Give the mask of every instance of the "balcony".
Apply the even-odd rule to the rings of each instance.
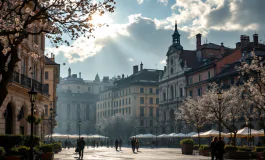
[[[10,82],[14,82],[26,88],[30,89],[31,87],[31,78],[30,78],[23,74],[19,74],[18,72],[13,72],[13,76],[11,80],[10,81]],[[47,95],[49,95],[49,88],[48,84],[42,84],[42,83],[37,81],[33,79],[32,80],[32,85],[33,85],[35,90],[40,93]]]

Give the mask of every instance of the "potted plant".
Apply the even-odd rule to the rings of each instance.
[[[44,144],[40,146],[39,150],[42,151],[41,158],[43,160],[53,160],[54,158],[53,147],[55,146],[52,144]]]
[[[4,159],[5,151],[4,147],[1,147],[0,145],[0,160]]]
[[[203,156],[209,156],[210,149],[209,145],[201,145],[199,151],[200,149],[200,154]]]
[[[15,146],[16,147],[11,148],[7,156],[5,156],[5,160],[20,160],[22,156],[23,158],[23,156],[19,151],[19,147]]]
[[[193,154],[194,141],[191,139],[184,139],[180,141],[181,148],[182,150],[182,154],[186,154],[189,155]]]
[[[33,120],[33,123],[35,123],[37,119],[37,118],[34,114],[33,116],[29,115],[26,117],[26,121],[29,123],[31,123]]]
[[[53,147],[54,151],[53,149],[54,153],[59,153],[57,152],[61,151],[62,145],[60,142],[55,142],[53,143]]]

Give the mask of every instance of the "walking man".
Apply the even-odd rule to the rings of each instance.
[[[116,151],[118,150],[119,142],[117,138],[115,141],[115,145]]]
[[[219,137],[217,143],[217,156],[218,160],[223,160],[224,149],[225,145],[224,140],[223,142],[222,137]]]
[[[83,137],[78,141],[79,155],[79,160],[80,158],[83,159],[83,156],[85,144],[84,138]]]
[[[212,159],[213,160],[216,158],[217,159],[216,153],[217,151],[217,137],[214,137],[211,143],[210,144],[211,153]]]
[[[131,143],[133,154],[135,151],[135,147],[136,141],[134,137],[133,137],[131,141]]]
[[[120,137],[119,142],[119,149],[121,150],[122,143],[122,139]]]

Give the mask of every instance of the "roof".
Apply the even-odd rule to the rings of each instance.
[[[126,78],[115,81],[114,83],[117,88],[117,86],[128,85],[136,82],[140,84],[157,84],[158,86],[159,75],[162,70],[147,69],[143,69],[143,70],[136,73]]]
[[[46,56],[45,57],[46,62],[45,65],[60,65],[58,64]]]
[[[209,43],[201,45],[201,50],[204,49],[218,49],[218,51],[221,47],[221,45],[219,45],[212,43]],[[224,46],[225,51],[226,50],[230,50],[230,48]]]
[[[183,68],[186,62],[187,67],[189,68],[193,68],[199,65],[199,63],[196,56],[196,51],[187,50],[183,50],[180,55],[181,60],[182,59],[181,65]]]

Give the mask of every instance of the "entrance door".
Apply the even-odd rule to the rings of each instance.
[[[10,103],[6,106],[8,107],[6,109],[7,113],[5,119],[5,134],[13,134],[13,116],[12,107]]]

